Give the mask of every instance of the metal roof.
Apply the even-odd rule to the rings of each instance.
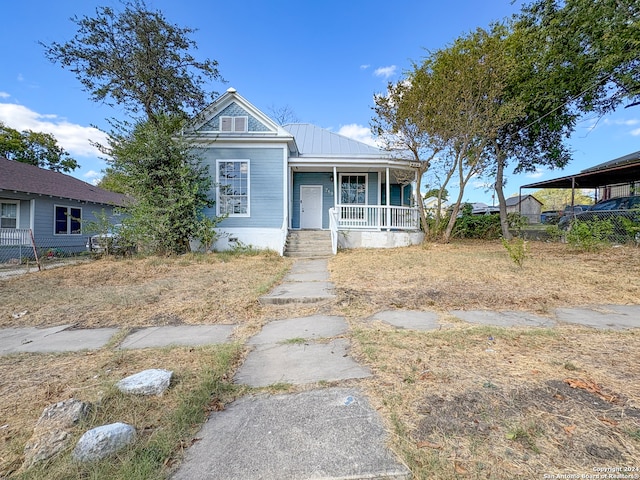
[[[540,182],[524,185],[519,188],[596,188],[608,185],[622,184],[640,181],[640,151],[614,159],[584,170],[577,174],[567,176]]]
[[[126,199],[124,195],[108,191],[75,178],[68,175],[0,157],[0,190],[50,196],[110,205],[123,205]]]
[[[354,156],[379,157],[389,158],[390,156],[388,152],[319,127],[311,124],[302,123],[298,124],[289,124],[283,125],[284,129],[293,135],[301,156],[341,156],[345,157]]]

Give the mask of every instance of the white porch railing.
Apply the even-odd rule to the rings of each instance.
[[[337,230],[355,229],[370,230],[383,230],[387,229],[400,230],[419,230],[419,214],[417,208],[410,207],[388,206],[354,205],[337,205],[335,208],[336,214]]]
[[[332,252],[335,256],[337,254],[338,238],[338,211],[335,207],[329,208],[329,218],[330,230],[331,238]]]
[[[31,246],[30,231],[29,229],[0,228],[0,246]]]

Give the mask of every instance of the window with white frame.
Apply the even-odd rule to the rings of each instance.
[[[340,179],[340,200],[342,204],[354,204],[363,205],[367,204],[367,183],[366,174],[341,174]]]
[[[249,193],[250,189],[249,160],[217,160],[217,176],[218,192],[217,205],[218,215],[239,216],[249,216],[250,210]]]
[[[234,117],[228,116],[221,116],[220,119],[220,131],[225,132],[247,132],[248,120],[248,116],[238,116]]]
[[[16,229],[18,225],[18,202],[0,202],[0,228],[7,228]]]
[[[54,233],[57,235],[81,235],[82,210],[81,208],[55,205],[54,210],[55,210],[54,229]]]

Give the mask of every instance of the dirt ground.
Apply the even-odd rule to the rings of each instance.
[[[415,478],[433,479],[474,478],[542,478],[546,475],[593,475],[614,468],[640,468],[640,330],[602,331],[562,324],[552,329],[532,328],[503,329],[468,325],[447,314],[454,309],[520,310],[551,316],[555,308],[640,303],[640,248],[614,247],[593,254],[570,251],[566,245],[530,242],[522,269],[513,263],[500,242],[458,242],[390,250],[341,252],[328,262],[332,281],[336,284],[337,299],[333,304],[295,309],[261,306],[256,300],[282,278],[292,261],[272,255],[229,257],[222,256],[104,260],[0,280],[0,327],[71,325],[84,328],[115,326],[126,328],[165,324],[232,323],[242,325],[236,340],[243,341],[269,320],[316,313],[345,315],[351,327],[352,355],[371,369],[375,377],[360,382],[391,431],[391,446],[410,467]],[[0,358],[0,475],[19,464],[20,450],[44,406],[79,392],[99,392],[105,372],[125,370],[128,362],[143,365],[147,359],[108,351],[54,355],[23,354]],[[433,310],[452,327],[434,332],[411,332],[368,320],[375,312],[391,309]],[[181,350],[166,359],[187,372],[188,353]],[[25,311],[29,313],[17,319],[12,314]]]

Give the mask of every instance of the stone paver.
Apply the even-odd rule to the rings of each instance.
[[[556,309],[555,313],[558,319],[563,322],[581,325],[598,329],[606,329],[619,330],[640,327],[640,306],[604,306],[595,308],[564,308]]]
[[[186,460],[173,476],[173,480],[213,479],[240,480],[277,479],[282,480],[317,479],[408,479],[410,474],[407,468],[396,460],[385,446],[387,435],[375,410],[371,408],[365,396],[357,389],[329,388],[295,394],[270,396],[244,397],[228,406],[224,411],[214,413],[197,436],[199,440],[188,450]]]
[[[263,387],[279,383],[306,384],[324,381],[333,381],[369,377],[371,373],[348,356],[349,344],[345,339],[337,339],[326,343],[282,344],[268,345],[261,345],[249,354],[234,379],[236,383],[248,385],[252,387]]]
[[[329,301],[335,299],[334,288],[334,284],[328,281],[329,276],[327,267],[328,263],[328,259],[300,259],[293,264],[290,271],[283,280],[283,283],[274,288],[272,291],[260,298],[260,303],[275,305],[296,304],[317,303]]]
[[[196,345],[219,344],[227,342],[235,327],[234,325],[182,325],[178,326],[168,326],[143,328],[134,332],[126,337],[120,345],[121,349],[157,348],[172,345]]]
[[[377,320],[399,328],[423,331],[436,330],[444,327],[438,321],[438,314],[433,312],[401,310],[380,311],[369,318],[372,320]]]
[[[88,350],[98,349],[104,346],[119,329],[116,328],[80,329],[69,329],[70,325],[63,325],[54,327],[44,328],[27,327],[2,329],[0,336],[0,355],[25,352],[41,352],[45,353],[56,352]]]
[[[345,333],[347,329],[347,323],[343,317],[322,315],[314,315],[312,316],[273,321],[264,326],[260,333],[251,338],[247,343],[251,345],[256,345],[282,342],[288,340],[298,338],[308,339],[308,340],[334,337]]]
[[[556,322],[552,319],[524,312],[514,311],[505,311],[501,312],[473,310],[467,311],[457,310],[450,312],[453,316],[470,323],[501,327],[544,327],[548,328],[556,326]]]

